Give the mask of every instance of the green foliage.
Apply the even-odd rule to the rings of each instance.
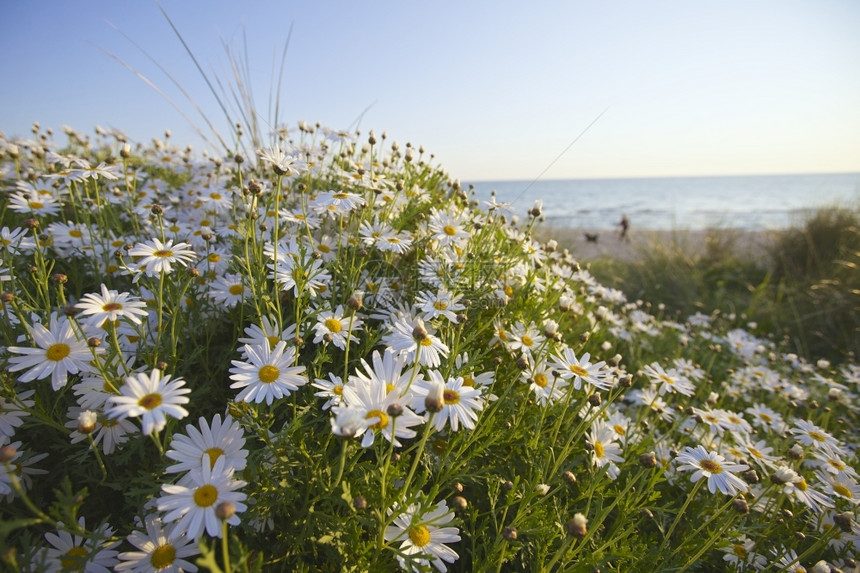
[[[602,283],[625,291],[629,296],[664,306],[666,315],[682,318],[698,312],[709,314],[715,311],[735,319],[737,325],[756,324],[755,331],[785,338],[793,351],[808,357],[824,357],[836,362],[850,361],[860,353],[860,236],[857,211],[845,208],[826,208],[818,211],[801,227],[770,233],[769,244],[763,253],[749,254],[739,242],[737,234],[730,230],[709,231],[703,253],[678,240],[650,245],[641,249],[638,257],[629,262],[605,259],[593,261],[589,268]]]
[[[649,252],[646,266],[602,268],[640,281],[627,292],[648,302],[630,302],[624,292],[605,286],[568,256],[536,240],[536,219],[512,227],[496,210],[485,212],[420,150],[302,126],[293,138],[261,151],[257,161],[197,160],[163,145],[124,152],[120,136],[92,148],[78,135],[58,157],[4,140],[0,257],[0,367],[0,488],[1,557],[12,570],[37,571],[128,562],[150,528],[177,534],[152,541],[143,560],[165,566],[187,549],[185,559],[208,571],[562,571],[717,570],[738,542],[777,568],[824,558],[843,565],[857,543],[837,522],[856,527],[856,474],[858,366],[798,359],[781,338],[747,330],[727,315],[772,313],[771,289],[789,279],[736,257],[724,242],[694,260],[671,250]],[[710,478],[674,456],[705,447],[713,464],[744,462],[739,490],[722,495]],[[141,420],[171,397],[164,387],[133,393],[142,376],[181,383],[189,399],[146,435]],[[101,324],[86,313],[116,311],[116,303],[88,304],[103,286],[142,310]],[[218,527],[195,531],[172,508],[179,491],[188,512],[210,515]],[[24,182],[50,180],[42,195],[23,196]],[[668,288],[678,306],[656,306]],[[59,204],[54,212],[42,210],[49,197]],[[830,467],[846,479],[834,487]],[[171,258],[172,268],[152,266]]]

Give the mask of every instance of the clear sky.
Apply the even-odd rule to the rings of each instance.
[[[856,0],[591,1],[341,0],[162,0],[162,4],[209,75],[223,79],[231,76],[223,43],[240,53],[246,41],[252,83],[262,121],[267,121],[273,71],[292,25],[280,107],[281,120],[292,125],[300,119],[338,129],[349,128],[361,115],[361,130],[386,131],[392,140],[423,145],[451,175],[464,181],[522,179],[575,178],[860,171],[860,3]],[[203,148],[180,113],[105,50],[133,66],[169,94],[191,118],[203,125],[191,104],[136,44],[177,78],[222,130],[224,118],[156,4],[146,0],[4,1],[0,26],[0,129],[8,136],[28,136],[33,120],[57,131],[64,124],[89,133],[95,124],[124,130],[134,141],[148,141],[170,128],[176,142]],[[571,142],[603,112],[599,120],[562,155]]]

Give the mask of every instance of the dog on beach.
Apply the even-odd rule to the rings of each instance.
[[[587,242],[593,243],[597,243],[598,241],[599,235],[597,234],[584,233]]]

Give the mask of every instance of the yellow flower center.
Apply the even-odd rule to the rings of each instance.
[[[174,547],[168,543],[157,547],[152,553],[150,557],[150,563],[156,571],[172,565],[176,557],[176,552]]]
[[[36,201],[28,201],[28,206],[32,209],[36,210],[44,208],[44,204],[40,202]]]
[[[163,400],[161,395],[157,393],[152,393],[146,395],[139,399],[138,405],[146,409],[147,410],[151,410],[158,407],[162,402]]]
[[[613,430],[619,435],[623,435],[622,436],[626,433],[626,429],[622,426],[620,424],[616,424],[613,426]]]
[[[173,256],[173,251],[165,249],[161,249],[153,252],[153,256],[155,257],[164,258],[168,258]]]
[[[266,339],[269,343],[270,349],[275,347],[280,341],[281,339],[277,336],[271,335],[273,336],[267,336]]]
[[[194,502],[199,507],[209,507],[214,504],[218,497],[218,491],[216,487],[210,484],[205,484],[196,489],[193,495]]]
[[[822,434],[818,432],[814,431],[810,431],[808,434],[810,438],[811,438],[816,441],[821,442],[826,442],[827,438]]]
[[[833,484],[832,487],[835,493],[839,494],[841,496],[849,499],[853,499],[853,494],[850,489],[845,486],[841,484]]]
[[[534,382],[538,387],[543,388],[547,386],[548,380],[547,376],[543,373],[539,373],[534,376]]]
[[[597,441],[596,440],[593,446],[594,446],[594,452],[597,458],[602,458],[605,454],[605,449],[601,442]]]
[[[88,552],[84,547],[73,547],[62,556],[65,558],[61,558],[61,565],[64,570],[71,570],[82,571],[84,567],[83,557],[87,556]]]
[[[430,346],[432,345],[432,341],[428,336],[420,341],[420,345],[425,347]]]
[[[577,376],[584,377],[582,376],[587,376],[589,375],[588,371],[584,368],[578,365],[575,364],[570,366],[570,370]]]
[[[453,226],[449,225],[445,225],[443,229],[444,233],[449,236],[453,236],[456,235],[456,230]]]
[[[83,234],[80,230],[76,229],[72,229],[68,232],[70,236],[76,238],[82,238]]]
[[[371,410],[366,413],[365,419],[379,418],[379,421],[371,425],[370,427],[376,430],[381,430],[387,426],[389,420],[388,415],[380,410]]]
[[[760,451],[754,448],[750,447],[749,446],[748,451],[751,455],[752,455],[757,458],[763,458],[763,456]]]
[[[430,542],[431,538],[429,530],[423,525],[418,525],[409,529],[408,532],[409,537],[413,545],[420,548],[425,546]]]
[[[52,345],[47,349],[46,354],[46,359],[53,361],[58,361],[62,360],[67,357],[70,353],[70,348],[67,344],[61,343],[57,343]]]
[[[327,329],[331,332],[336,334],[341,332],[342,328],[341,322],[334,318],[327,318],[324,324]]]
[[[660,380],[661,380],[667,384],[671,385],[675,385],[675,381],[670,377],[662,374],[658,376]]]
[[[443,400],[446,405],[454,404],[458,404],[460,401],[460,395],[456,390],[446,389],[443,392]]]
[[[331,250],[329,246],[324,244],[319,244],[317,248],[321,253],[326,253],[326,254],[331,252]]]
[[[343,200],[341,199],[346,199],[350,196],[346,193],[340,192],[341,193],[336,193],[332,195],[333,198]]]
[[[121,303],[111,302],[103,305],[102,310],[106,312],[112,312],[120,310],[124,307]]]
[[[205,449],[204,454],[209,454],[210,465],[210,469],[214,468],[215,463],[220,456],[224,454],[224,452],[221,448],[215,447]]]
[[[733,544],[732,549],[734,554],[738,557],[745,559],[747,555],[747,552],[744,546],[740,544]]]
[[[235,284],[230,286],[228,290],[230,294],[236,296],[241,295],[244,291],[244,286],[240,284]]]
[[[463,386],[472,387],[474,387],[475,383],[475,379],[470,375],[467,375],[463,377]]]
[[[270,365],[266,365],[261,367],[258,373],[259,380],[266,384],[272,383],[278,379],[280,375],[280,371],[277,367]]]
[[[343,386],[341,385],[337,385],[332,388],[333,395],[334,394],[337,396],[341,396],[343,391]]]
[[[529,336],[524,334],[521,338],[522,345],[526,346],[531,347],[534,343],[533,339]]]
[[[719,474],[723,472],[722,466],[718,463],[709,459],[705,459],[701,460],[699,464],[701,468],[713,474]]]
[[[221,257],[220,254],[216,253],[211,253],[207,256],[207,260],[211,263],[217,263],[219,262]]]
[[[829,465],[840,471],[844,471],[846,468],[845,464],[838,460],[834,459],[828,459],[827,462]]]
[[[799,482],[795,483],[795,487],[800,490],[805,492],[808,489],[808,485],[805,479],[801,478]]]

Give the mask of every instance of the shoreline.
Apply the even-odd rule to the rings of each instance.
[[[710,253],[721,254],[728,250],[745,259],[767,264],[769,250],[778,231],[757,231],[726,229],[696,230],[672,230],[630,229],[625,240],[620,239],[618,229],[590,229],[545,226],[537,228],[536,235],[541,241],[557,240],[559,249],[568,249],[573,257],[579,261],[586,262],[602,259],[630,262],[644,259],[650,251],[660,250],[676,252],[690,257],[706,256]]]

